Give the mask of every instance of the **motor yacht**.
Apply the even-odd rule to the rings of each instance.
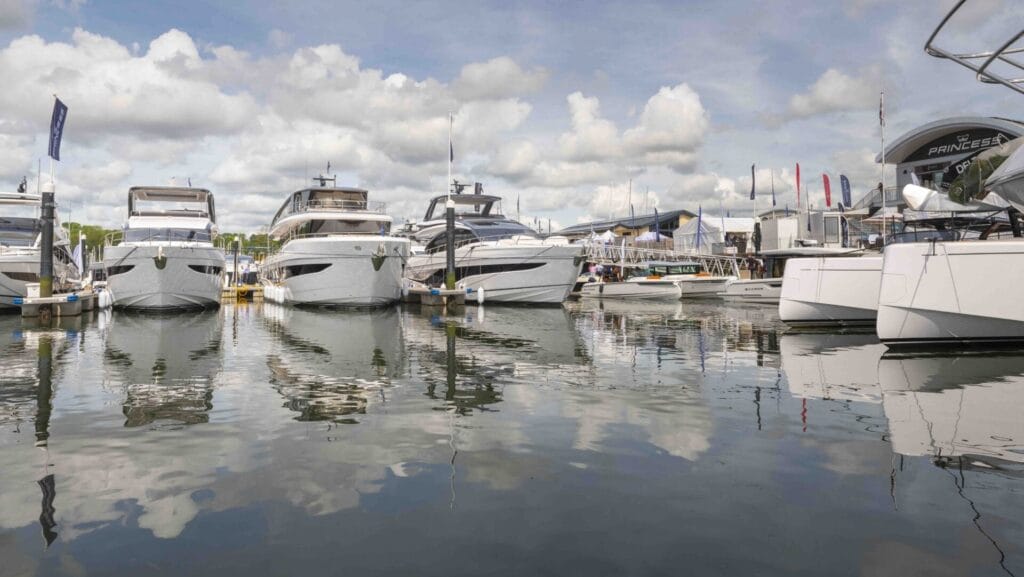
[[[41,230],[40,212],[41,196],[20,193],[0,193],[0,310],[15,308],[14,299],[27,296],[27,283],[39,283]],[[55,215],[53,247],[54,287],[55,292],[70,290],[81,275],[72,257],[68,235]]]
[[[792,326],[833,325],[874,325],[877,316],[878,296],[883,257],[876,252],[855,258],[842,257],[791,258],[785,268],[779,303],[779,316],[782,321]]]
[[[739,302],[765,304],[778,304],[781,296],[783,280],[787,262],[792,258],[849,255],[851,249],[820,247],[799,247],[792,248],[768,250],[761,252],[759,256],[763,263],[762,272],[751,271],[751,278],[735,280],[729,283],[720,296],[728,300]]]
[[[334,179],[321,176],[315,179],[320,185],[291,193],[273,218],[269,234],[273,240],[283,242],[279,250],[266,258],[261,268],[264,299],[275,303],[317,306],[367,307],[384,306],[397,302],[401,297],[403,275],[410,252],[410,240],[390,235],[392,220],[386,213],[385,203],[368,201],[368,191],[360,188],[336,187]]]
[[[1005,216],[994,214],[1002,209],[996,204],[974,203],[953,211],[960,220],[973,219],[978,223],[962,225],[963,230],[948,230],[925,241],[894,244],[885,248],[879,292],[876,330],[880,339],[889,346],[958,343],[1024,342],[1024,306],[1006,295],[1007,288],[1024,281],[1024,240],[998,231],[1013,227]],[[936,193],[914,185],[907,185],[902,193],[909,207],[916,209],[926,206]]]
[[[482,194],[453,194],[432,199],[425,216],[413,238],[424,246],[423,252],[410,257],[406,275],[409,280],[431,286],[443,285],[446,267],[446,201],[450,198],[455,205],[455,251],[457,287],[479,293],[482,289],[487,301],[502,302],[556,304],[563,302],[572,290],[583,264],[585,247],[560,236],[541,237],[530,228],[501,214],[500,197]]]
[[[211,308],[219,306],[225,260],[223,252],[213,245],[217,230],[213,195],[207,188],[173,187],[132,187],[128,195],[128,218],[121,232],[108,240],[103,259],[107,277],[107,286],[113,297],[115,309],[176,310]]]
[[[651,261],[647,263],[647,268],[650,272],[664,280],[674,281],[680,288],[681,298],[699,298],[716,297],[725,290],[728,284],[738,279],[738,275],[714,275],[706,271],[702,263],[695,261],[674,262],[670,261]]]
[[[664,278],[645,265],[634,267],[624,267],[626,278],[620,281],[608,281],[601,279],[586,283],[582,287],[580,293],[581,298],[588,299],[615,299],[673,301],[682,298],[682,291],[677,281]]]

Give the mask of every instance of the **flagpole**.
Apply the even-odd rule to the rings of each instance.
[[[880,93],[880,129],[881,151],[881,198],[883,222],[882,233],[882,241],[884,246],[886,239],[886,207],[885,172],[885,129],[884,102],[884,87]]]
[[[452,132],[453,117],[451,112],[449,112],[449,150],[448,173],[448,177],[446,186],[448,199],[449,201],[451,196],[452,180],[453,149]]]

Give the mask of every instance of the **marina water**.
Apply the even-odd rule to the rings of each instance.
[[[470,307],[455,316],[410,307],[371,311],[310,311],[271,305],[240,305],[195,315],[152,316],[114,312],[68,321],[58,329],[36,329],[14,316],[0,317],[0,575],[291,575],[316,573],[449,575],[867,574],[1024,575],[1024,357],[1016,354],[891,356],[873,335],[787,333],[772,307],[725,306],[721,302],[647,304],[594,301],[549,308]]]

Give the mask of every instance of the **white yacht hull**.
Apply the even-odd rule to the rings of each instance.
[[[883,257],[873,255],[862,257],[829,257],[795,258],[787,261],[779,303],[779,315],[781,320],[791,325],[826,325],[873,324],[877,318],[879,289]]]
[[[888,345],[919,345],[933,343],[975,343],[1024,342],[1024,303],[1013,292],[1024,283],[1024,239],[901,244],[891,245],[885,249],[876,328],[879,339]]]
[[[734,277],[695,277],[691,278],[674,280],[680,287],[682,298],[699,298],[718,297],[721,292],[725,291],[728,285],[738,279]]]
[[[648,300],[672,301],[680,299],[682,294],[679,286],[676,281],[650,280],[652,281],[633,281],[600,283],[596,282],[584,284],[581,290],[581,298]]]
[[[456,249],[457,286],[477,292],[483,288],[486,302],[557,304],[564,302],[577,280],[583,263],[582,258],[584,247],[579,245],[505,241],[476,242]],[[446,257],[444,251],[410,257],[407,278],[424,283],[431,277],[443,277]]]
[[[778,304],[781,293],[782,279],[778,278],[768,279],[744,279],[731,281],[720,295],[723,299],[739,302],[766,304]]]
[[[114,307],[124,309],[167,310],[212,308],[219,306],[225,258],[221,251],[209,245],[159,245],[155,243],[141,244],[123,244],[106,248],[104,263],[108,273],[107,285],[114,299]],[[158,265],[161,254],[165,260],[162,268]]]
[[[38,282],[38,275],[40,271],[39,250],[22,249],[15,252],[0,253],[0,310],[20,308],[13,303],[15,299],[27,296],[27,284],[31,282]],[[54,290],[61,290],[70,289],[70,281],[77,280],[78,276],[75,272],[75,268],[54,258]]]
[[[294,239],[286,243],[279,252],[267,258],[262,267],[265,300],[276,303],[313,306],[374,307],[392,304],[401,298],[403,273],[409,253],[410,241],[402,238],[365,235],[345,235]],[[380,262],[379,269],[375,267],[374,258],[376,254]]]

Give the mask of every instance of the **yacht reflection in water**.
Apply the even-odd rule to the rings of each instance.
[[[889,422],[894,450],[900,454],[929,456],[940,466],[951,464],[983,470],[998,470],[1013,464],[1018,476],[1024,476],[1020,464],[1024,463],[1024,419],[1020,410],[1024,403],[1024,355],[959,355],[907,357],[885,355],[880,362],[878,371],[885,413]]]
[[[878,383],[878,361],[886,350],[874,334],[826,334],[813,333],[785,333],[780,340],[781,367],[786,376],[790,392],[793,396],[804,399],[836,400],[881,403],[882,395]]]
[[[120,381],[124,389],[123,413],[126,427],[137,427],[162,422],[190,425],[208,422],[213,396],[213,382],[221,370],[223,362],[221,344],[222,324],[218,310],[188,315],[120,314],[112,320],[106,341],[104,360],[114,379]]]
[[[271,385],[285,400],[285,407],[296,413],[295,419],[299,421],[333,421],[343,423],[355,423],[354,415],[366,414],[369,405],[385,401],[385,388],[396,378],[405,374],[407,365],[400,315],[395,308],[368,310],[308,310],[265,303],[263,309],[264,324],[278,345],[268,356],[267,365],[271,374]]]
[[[571,316],[564,308],[468,307],[463,314],[439,316],[437,309],[421,308],[408,315],[406,333],[410,349],[416,352],[418,376],[427,383],[427,396],[433,399],[442,399],[460,415],[490,410],[490,406],[501,401],[503,384],[521,379],[532,380],[543,372],[587,363],[588,358],[573,327]]]

